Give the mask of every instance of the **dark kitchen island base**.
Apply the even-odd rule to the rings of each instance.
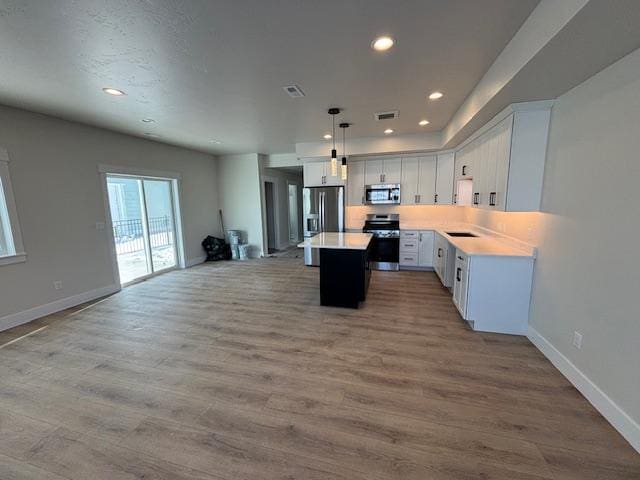
[[[370,280],[371,272],[369,264],[370,247],[364,250],[320,248],[320,289],[321,305],[351,308],[358,308],[360,302],[365,300]]]

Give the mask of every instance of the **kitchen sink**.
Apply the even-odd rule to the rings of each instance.
[[[475,238],[479,236],[469,232],[446,232],[446,234],[452,237],[466,237]]]

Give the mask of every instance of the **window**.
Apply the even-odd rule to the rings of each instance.
[[[22,241],[9,174],[9,158],[6,150],[0,148],[0,265],[21,262],[26,260],[26,255],[23,250]]]

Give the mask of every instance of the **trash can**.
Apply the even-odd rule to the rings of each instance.
[[[238,230],[230,230],[227,232],[229,240],[229,244],[234,245],[238,245],[242,243],[242,231]]]
[[[248,244],[240,244],[242,245],[238,245],[239,251],[239,259],[244,261],[249,259],[249,255],[251,246]]]

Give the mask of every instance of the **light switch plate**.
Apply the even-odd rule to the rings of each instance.
[[[577,349],[581,349],[582,345],[582,342],[583,338],[582,334],[576,331],[574,331],[573,340],[573,346],[577,348]]]

